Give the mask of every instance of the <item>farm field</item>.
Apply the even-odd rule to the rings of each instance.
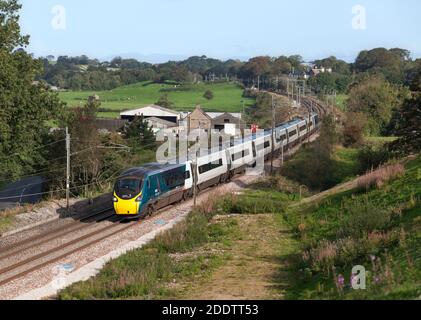
[[[163,84],[159,84],[150,82],[142,82],[136,84],[120,87],[112,90],[95,92],[91,91],[61,92],[59,95],[62,100],[67,103],[68,107],[75,107],[82,106],[88,97],[94,94],[98,95],[101,100],[101,108],[100,117],[115,118],[119,116],[119,112],[142,107],[151,104],[156,103],[162,95],[168,94],[169,100],[174,103],[173,109],[179,111],[192,111],[196,105],[201,105],[204,110],[210,112],[238,112],[242,111],[242,102],[244,99],[246,107],[250,106],[254,104],[254,100],[242,97],[243,91],[241,87],[233,83],[202,84],[187,85],[175,88],[174,84],[167,83]],[[214,97],[211,101],[203,97],[204,93],[209,89],[214,93]]]

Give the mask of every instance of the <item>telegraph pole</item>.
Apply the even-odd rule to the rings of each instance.
[[[282,143],[281,154],[281,165],[283,168],[284,162],[284,139],[282,139]]]
[[[70,188],[70,136],[69,131],[67,126],[66,128],[66,157],[67,161],[66,170],[66,203],[67,213],[69,213],[69,208]]]
[[[273,174],[273,168],[274,150],[274,143],[275,121],[276,121],[275,116],[275,105],[274,96],[272,93],[272,131],[271,138],[272,142],[271,165],[271,174]]]

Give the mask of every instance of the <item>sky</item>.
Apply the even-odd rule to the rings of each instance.
[[[32,37],[29,51],[38,56],[55,55],[86,55],[104,60],[116,56],[131,57],[154,63],[200,55],[222,59],[234,58],[244,60],[257,55],[274,56],[300,54],[307,61],[332,55],[351,62],[360,51],[377,47],[400,47],[410,50],[414,57],[421,57],[421,20],[419,16],[421,9],[421,1],[417,0],[260,0],[45,0],[19,0],[23,6],[21,14],[22,31]]]

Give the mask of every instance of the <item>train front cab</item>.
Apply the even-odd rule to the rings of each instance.
[[[144,184],[144,178],[137,176],[131,176],[127,177],[123,177],[117,180],[114,190],[114,208],[117,215],[134,216],[138,214],[142,210],[141,206],[145,191]]]

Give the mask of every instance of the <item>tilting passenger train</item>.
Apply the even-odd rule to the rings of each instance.
[[[283,144],[284,150],[300,143],[319,128],[319,118],[318,114],[313,114],[307,119],[298,119],[275,127],[273,139],[271,130],[266,130],[262,135],[252,135],[233,141],[229,148],[209,150],[208,154],[199,156],[196,160],[196,166],[190,161],[178,164],[147,164],[142,167],[130,169],[122,173],[115,183],[113,200],[116,214],[133,218],[141,218],[151,215],[156,211],[170,205],[187,199],[193,195],[193,187],[197,185],[197,190],[201,191],[216,185],[228,182],[236,175],[243,173],[250,167],[256,166],[258,160],[263,158],[266,160],[270,158],[273,150],[275,154],[280,153]],[[196,176],[197,184],[193,182]]]

